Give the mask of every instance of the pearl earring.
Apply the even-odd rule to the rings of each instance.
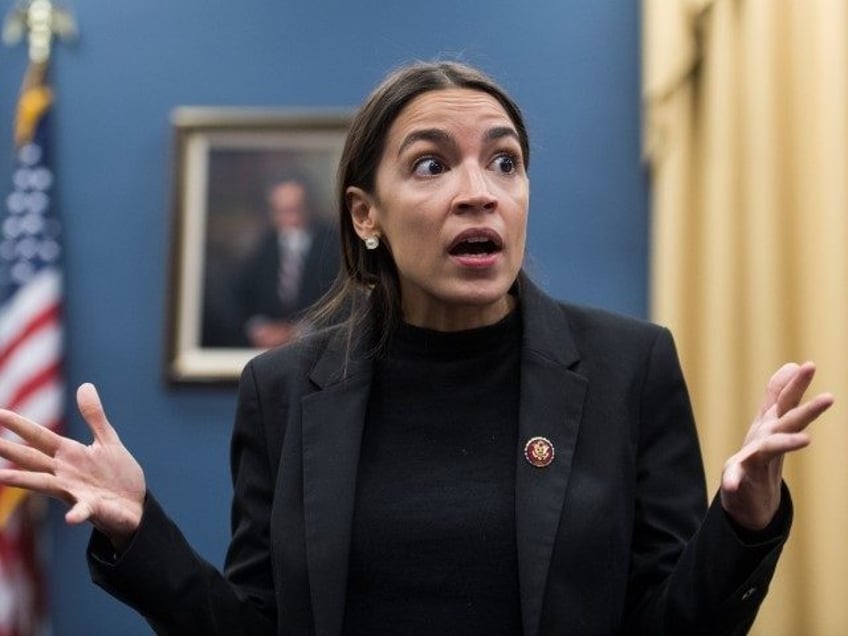
[[[366,249],[371,250],[375,250],[379,245],[379,238],[376,236],[371,236],[364,239]]]

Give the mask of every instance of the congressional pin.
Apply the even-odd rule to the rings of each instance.
[[[551,441],[544,437],[537,436],[529,439],[524,448],[524,453],[525,457],[530,464],[538,468],[543,468],[549,466],[553,461],[555,453],[554,447]]]

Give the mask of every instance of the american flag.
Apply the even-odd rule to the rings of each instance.
[[[48,161],[48,127],[52,93],[45,80],[46,67],[35,64],[29,68],[19,101],[15,133],[16,160],[12,176],[12,188],[3,205],[0,229],[0,406],[13,410],[54,430],[61,429],[64,413],[64,390],[62,378],[62,275],[59,265],[61,251],[59,241],[60,228],[51,204],[53,177]],[[33,501],[24,491],[0,486],[0,636],[20,636],[38,633],[43,619],[43,589],[36,557],[36,526],[33,522]]]

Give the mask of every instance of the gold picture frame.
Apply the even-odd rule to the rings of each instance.
[[[264,240],[277,213],[268,212],[273,190],[281,180],[298,180],[307,194],[311,226],[332,227],[336,222],[334,191],[335,172],[350,122],[349,112],[334,111],[192,107],[179,107],[171,113],[175,148],[174,208],[167,337],[166,376],[171,383],[234,383],[246,362],[267,346],[245,335],[249,322],[240,306],[255,304],[248,293],[238,291],[239,278],[255,282],[257,276],[240,275],[237,270],[250,260],[250,250]],[[317,262],[321,270],[321,286],[331,273],[335,277],[339,249],[337,238],[322,246],[322,259],[306,265],[306,275],[313,274]],[[330,268],[335,257],[335,271],[322,271]],[[262,288],[263,298],[271,293]]]

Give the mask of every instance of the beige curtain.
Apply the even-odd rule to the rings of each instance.
[[[848,356],[848,0],[643,0],[643,22],[645,146],[652,177],[652,318],[673,328],[690,386],[701,435],[710,488],[716,491],[723,462],[739,446],[771,372],[785,360],[816,360],[820,371],[813,389],[834,391],[837,405],[815,425],[813,446],[787,459],[785,472],[796,507],[795,523],[769,595],[752,633],[771,636],[843,636],[848,634]]]

